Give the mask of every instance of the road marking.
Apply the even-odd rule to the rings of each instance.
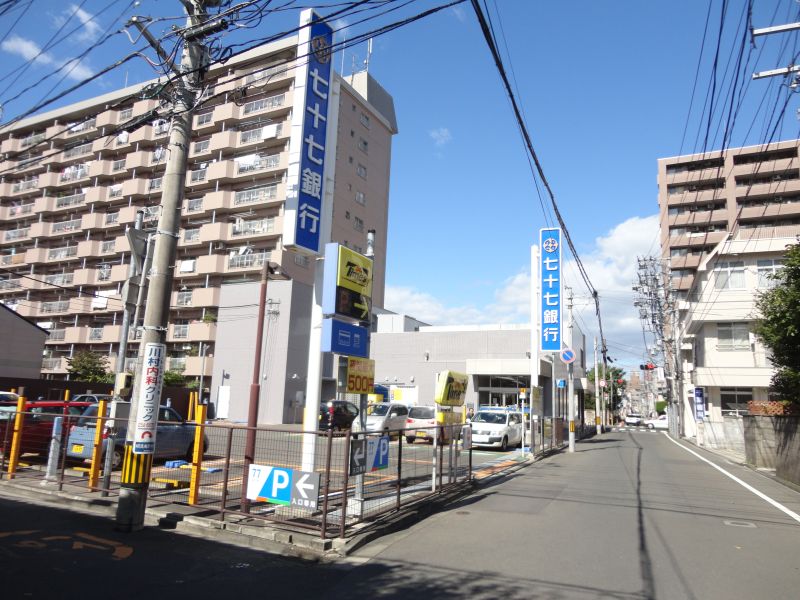
[[[746,489],[780,510],[799,523],[800,523],[800,515],[789,509],[727,471],[694,451],[672,439],[666,432],[663,432],[666,437],[676,445],[705,462],[745,488]]]

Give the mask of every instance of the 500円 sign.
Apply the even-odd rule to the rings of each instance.
[[[372,393],[374,386],[374,371],[375,361],[371,359],[352,357],[347,357],[346,390],[347,393],[364,394]]]

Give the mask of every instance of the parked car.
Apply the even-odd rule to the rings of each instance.
[[[113,400],[113,396],[109,394],[77,394],[71,399],[74,401],[83,401],[95,403],[99,402],[101,400],[105,400],[109,402]]]
[[[648,429],[660,429],[667,430],[669,426],[668,425],[668,416],[665,414],[663,414],[654,419],[650,419],[645,421],[644,422]]]
[[[509,447],[521,445],[523,433],[523,421],[522,414],[518,412],[506,411],[478,410],[471,419],[472,433],[472,445],[477,446],[495,447],[505,452]]]
[[[632,413],[626,415],[624,421],[626,425],[638,426],[643,423],[643,419],[641,415]]]
[[[50,443],[54,421],[57,416],[66,416],[79,417],[85,409],[92,404],[86,402],[40,401],[27,402],[23,416],[20,454],[28,453],[41,455],[49,453]],[[6,452],[6,445],[10,451],[17,403],[13,405],[7,404],[0,406],[0,452]]]
[[[162,405],[159,409],[154,458],[184,458],[190,462],[193,457],[195,432],[195,425],[186,421],[172,408]],[[98,404],[89,404],[69,434],[67,452],[69,458],[82,460],[91,459],[97,418]],[[118,402],[113,426],[115,430],[112,468],[116,469],[122,465],[130,406],[130,402]],[[208,450],[208,437],[204,436],[203,453]],[[104,437],[108,436],[106,430]]]
[[[18,401],[19,397],[16,393],[3,391],[0,394],[0,406],[5,405],[11,405],[16,406]]]
[[[408,413],[408,407],[402,404],[390,402],[370,403],[367,409],[366,427],[367,431],[373,431],[394,432],[404,430]]]
[[[319,423],[319,430],[325,430],[331,428],[335,430],[350,429],[354,420],[356,419],[359,413],[359,408],[352,403],[342,400],[332,400],[320,406]]]
[[[431,406],[412,406],[409,410],[405,425],[406,431],[406,441],[413,444],[415,440],[420,440],[433,442],[435,434],[436,423],[435,418],[435,408]]]

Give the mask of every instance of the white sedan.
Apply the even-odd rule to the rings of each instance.
[[[668,416],[665,414],[657,417],[658,418],[646,420],[644,424],[646,425],[648,429],[659,429],[668,430]]]

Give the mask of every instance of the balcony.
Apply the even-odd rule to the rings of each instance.
[[[25,264],[25,251],[20,253],[12,254],[6,254],[0,255],[0,265],[5,267],[13,265]]]
[[[200,356],[194,356],[186,357],[185,362],[185,369],[183,372],[184,376],[197,377],[201,376],[206,377],[211,377],[213,370],[213,356],[209,355],[205,356],[205,358]]]
[[[800,202],[788,202],[786,203],[773,203],[759,206],[755,205],[744,206],[741,210],[739,217],[740,221],[750,219],[771,217],[784,216],[800,216]]]
[[[3,242],[15,242],[29,238],[31,229],[30,227],[23,227],[25,228],[20,228],[8,230],[4,231]]]
[[[114,161],[106,160],[95,160],[90,163],[88,171],[89,176],[92,177],[110,176],[115,172],[113,168],[114,166]],[[122,169],[116,169],[116,173],[125,169],[124,164],[124,158],[122,161]]]
[[[87,258],[96,256],[100,253],[99,251],[101,242],[96,240],[83,240],[77,243],[77,256],[80,258]]]
[[[70,286],[73,284],[74,277],[74,273],[62,273],[58,274],[53,274],[45,276],[44,280],[48,285],[53,286],[57,286],[61,287]]]
[[[47,251],[47,261],[66,260],[78,257],[78,245],[75,246],[68,246],[56,248],[52,248]]]
[[[90,204],[104,202],[108,201],[110,187],[91,187],[84,190],[86,204]]]
[[[49,331],[49,335],[45,342],[53,343],[63,342],[65,338],[65,334],[66,330],[64,329],[52,329]]]
[[[186,213],[198,213],[203,212],[203,197],[199,198],[195,198],[186,200],[185,206],[183,212]]]
[[[51,235],[61,235],[80,230],[82,225],[82,218],[67,221],[63,221],[51,224],[50,231]]]
[[[680,269],[689,268],[696,269],[699,265],[702,258],[702,254],[688,254],[681,256],[674,256],[670,258],[670,268],[675,269]]]
[[[66,358],[60,357],[62,358],[44,358],[42,361],[42,371],[50,373],[67,373],[67,367]]]
[[[139,178],[133,178],[135,179],[130,179],[123,182],[119,191],[119,197],[126,197],[130,196],[135,197],[142,197],[147,196],[150,192],[150,181]],[[112,190],[113,189],[109,188],[109,197],[113,197]]]
[[[199,241],[203,243],[224,240],[225,238],[225,229],[226,231],[225,223],[219,222],[214,223],[209,223],[203,224],[200,228],[199,237]]]
[[[275,217],[268,217],[266,218],[251,220],[244,220],[238,221],[231,226],[230,237],[233,239],[242,238],[263,237],[276,234]]]
[[[10,193],[13,194],[19,194],[33,190],[38,189],[39,185],[39,177],[35,177],[33,178],[27,179],[19,181],[12,183]]]
[[[105,224],[106,215],[102,213],[87,213],[81,216],[81,229],[85,230],[100,229],[105,228],[106,222]]]
[[[68,300],[60,300],[58,301],[42,302],[39,307],[39,314],[52,314],[67,313],[69,310],[69,304],[70,304]]]
[[[22,205],[4,207],[0,208],[0,220],[6,220],[16,218],[20,218],[33,213],[34,207],[33,201]]]
[[[186,365],[186,357],[168,357],[167,366],[167,370],[178,372],[182,373],[185,369]]]
[[[265,262],[270,260],[271,252],[259,252],[261,253],[246,254],[228,257],[226,272],[234,272],[242,270],[256,269],[260,269]]]
[[[13,291],[17,290],[22,289],[22,278],[18,277],[3,276],[0,280],[0,293]]]
[[[82,192],[81,193],[73,194],[56,198],[53,206],[54,210],[66,209],[78,206],[82,206],[85,202],[86,198],[86,194]]]
[[[189,324],[176,324],[169,327],[168,339],[175,340],[189,340]]]
[[[223,271],[227,257],[219,254],[215,254],[213,255],[205,255],[197,257],[196,262],[196,274],[200,275],[213,274],[219,273]]]

